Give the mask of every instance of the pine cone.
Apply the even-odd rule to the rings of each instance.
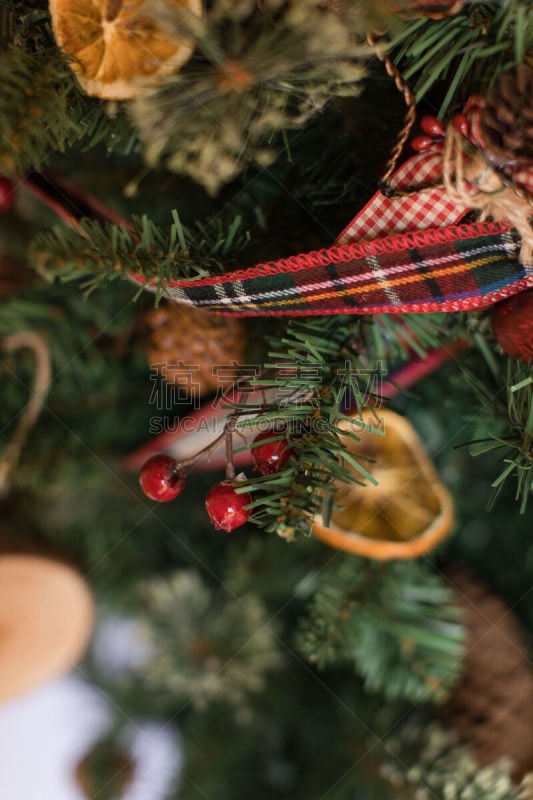
[[[515,769],[514,777],[518,778],[533,768],[533,670],[531,666],[529,650],[519,623],[505,603],[491,592],[484,584],[466,570],[450,572],[449,579],[452,587],[457,590],[458,601],[463,610],[468,636],[462,676],[443,712],[444,719],[470,746],[481,765],[489,765],[506,756],[512,759]]]
[[[148,355],[150,363],[167,383],[187,385],[201,396],[231,384],[240,376],[238,366],[244,367],[246,350],[246,330],[241,320],[231,317],[222,317],[181,304],[162,303],[160,307],[145,314],[143,320],[148,332]]]
[[[479,128],[481,149],[489,161],[519,181],[521,173],[533,170],[533,67],[523,62],[514,73],[508,73],[503,76],[494,90],[485,101],[480,111]]]

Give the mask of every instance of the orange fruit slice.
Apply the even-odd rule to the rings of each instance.
[[[437,473],[413,427],[406,419],[389,410],[380,410],[379,415],[383,421],[384,435],[351,429],[361,437],[359,443],[348,437],[342,437],[347,450],[357,458],[365,457],[369,460],[359,461],[378,482],[376,486],[368,481],[364,486],[339,484],[335,500],[336,507],[332,512],[329,525],[325,526],[321,516],[314,520],[312,531],[316,537],[332,547],[370,558],[383,560],[415,558],[430,550],[450,532],[454,523],[454,511],[452,499]],[[375,420],[370,416],[366,421],[375,427]],[[344,429],[350,430],[347,422]]]
[[[145,88],[161,77],[175,71],[189,59],[194,49],[194,41],[184,36],[177,37],[159,25],[150,12],[150,0],[50,0],[49,6],[54,34],[58,45],[67,55],[73,57],[71,66],[85,92],[90,95],[105,99],[123,100],[135,97]],[[202,0],[164,0],[170,8],[184,8],[199,16],[202,12]]]

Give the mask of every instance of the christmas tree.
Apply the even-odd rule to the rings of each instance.
[[[5,0],[0,11],[0,360],[2,395],[0,426],[0,592],[60,625],[59,644],[33,651],[7,644],[3,699],[27,690],[78,659],[90,635],[87,584],[97,601],[97,625],[116,615],[130,619],[144,644],[144,657],[115,674],[90,649],[79,670],[113,701],[114,724],[79,767],[78,782],[88,797],[120,798],[137,767],[123,742],[130,720],[154,719],[181,732],[185,762],[167,797],[391,800],[397,798],[504,800],[533,797],[533,675],[528,640],[533,629],[531,515],[533,476],[533,26],[529,0],[240,0]],[[44,613],[42,598],[53,596],[39,570],[32,578],[35,558],[60,570],[68,563],[71,605],[59,591]]]

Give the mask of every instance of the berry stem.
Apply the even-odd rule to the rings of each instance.
[[[227,480],[232,481],[234,480],[236,475],[233,457],[233,433],[237,421],[235,417],[231,417],[226,424],[224,428],[224,433],[226,445],[226,476]]]

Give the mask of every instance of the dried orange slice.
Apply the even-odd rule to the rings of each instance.
[[[50,0],[49,5],[54,33],[57,43],[67,55],[73,57],[71,65],[82,87],[87,94],[104,99],[124,100],[137,96],[144,88],[166,74],[175,71],[189,59],[194,49],[192,40],[184,36],[176,37],[159,25],[151,13],[149,0]],[[163,0],[171,8],[184,8],[199,16],[202,12],[202,0]]]
[[[359,443],[348,437],[344,439],[345,446],[355,457],[362,456],[371,460],[361,462],[377,481],[377,485],[339,484],[334,503],[341,507],[333,510],[329,526],[325,526],[322,517],[315,518],[312,531],[316,537],[333,547],[371,558],[383,560],[415,558],[430,550],[450,532],[454,523],[454,511],[452,499],[437,473],[413,427],[406,419],[389,410],[380,410],[379,415],[383,422],[384,436],[364,430]],[[375,426],[375,421],[370,418],[366,421]]]

